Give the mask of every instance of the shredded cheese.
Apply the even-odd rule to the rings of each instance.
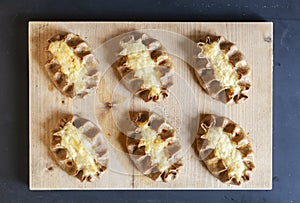
[[[203,50],[203,53],[202,51],[203,56],[208,58],[209,61],[208,66],[214,70],[214,74],[217,80],[219,80],[222,86],[228,88],[230,88],[235,94],[239,93],[241,89],[239,85],[238,84],[238,74],[234,68],[234,66],[229,62],[229,58],[225,53],[224,51],[220,49],[218,42],[214,42],[210,44],[205,44],[202,46]]]
[[[223,131],[224,130],[220,127],[216,127],[214,128],[210,128],[206,134],[205,133],[204,138],[208,140],[209,144],[209,147],[215,149],[215,154],[216,156],[224,161],[228,169],[229,175],[238,179],[236,180],[240,180],[246,168],[244,163],[242,159],[242,154],[238,149],[237,151],[237,147],[236,143],[232,142],[230,138],[230,134]]]
[[[76,164],[78,168],[83,170],[83,174],[86,175],[93,174],[97,172],[99,168],[99,167],[94,158],[96,156],[94,153],[91,142],[78,129],[69,122],[61,130],[56,133],[61,136],[61,145],[67,149],[68,153],[68,158],[73,159]]]
[[[74,50],[65,43],[64,40],[60,40],[62,41],[55,41],[50,43],[48,50],[53,54],[54,58],[61,66],[61,72],[65,74],[67,78],[67,82],[71,84],[74,83],[74,89],[76,93],[79,93],[83,91],[86,87],[85,79],[87,70],[84,67],[81,59],[74,52]]]
[[[127,62],[129,67],[135,72],[135,76],[143,79],[144,83],[142,87],[146,89],[150,89],[150,96],[159,95],[161,88],[160,76],[160,72],[158,70],[154,70],[157,65],[153,59],[151,57],[150,52],[147,48],[142,42],[140,38],[139,40],[135,41],[130,41],[122,43],[123,48],[124,48],[120,54],[123,55],[127,55]]]
[[[145,146],[145,150],[146,154],[150,155],[154,164],[158,163],[158,166],[159,170],[163,171],[169,168],[170,166],[167,155],[165,151],[165,147],[167,146],[168,142],[166,142],[159,137],[157,132],[149,127],[147,124],[144,124],[139,126],[141,131],[142,139],[140,140],[139,147],[144,146]]]

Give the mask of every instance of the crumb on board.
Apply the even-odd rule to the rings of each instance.
[[[48,89],[51,93],[54,89],[54,86],[51,84],[48,85]]]
[[[265,38],[264,36],[264,41],[268,43],[272,42],[272,38],[270,36],[266,36]]]
[[[107,102],[103,104],[105,105],[105,107],[109,109],[110,109],[115,105],[114,102]]]

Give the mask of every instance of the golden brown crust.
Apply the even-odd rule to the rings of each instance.
[[[223,37],[219,36],[214,36],[210,35],[200,40],[197,44],[198,48],[197,55],[194,65],[196,75],[202,88],[203,88],[205,92],[215,99],[220,101],[226,104],[229,103],[239,103],[246,100],[248,97],[248,90],[250,89],[251,85],[250,81],[248,76],[250,72],[249,66],[245,59],[244,55],[239,51],[235,44],[227,40]],[[226,87],[220,83],[220,80],[216,76],[214,72],[214,68],[210,66],[209,58],[203,55],[203,46],[215,43],[217,43],[217,45],[225,54],[228,58],[228,61],[233,67],[238,76],[238,85],[241,89],[237,92],[235,92],[228,86]]]
[[[69,175],[77,177],[81,181],[94,181],[96,177],[100,177],[101,174],[106,170],[108,161],[108,153],[105,142],[103,139],[103,133],[99,128],[89,121],[85,119],[81,118],[77,116],[67,116],[60,121],[60,125],[59,129],[53,131],[51,138],[50,145],[50,149],[53,154],[55,159],[61,168],[66,171]],[[86,170],[85,166],[78,167],[76,161],[72,157],[66,146],[62,145],[62,136],[59,132],[69,123],[70,123],[79,131],[85,136],[85,141],[90,143],[92,147],[90,153],[94,161],[98,168],[96,172],[90,173]],[[83,145],[81,142],[80,144],[82,147]]]
[[[242,128],[241,128],[235,123],[228,118],[210,114],[206,114],[202,116],[199,126],[199,128],[196,139],[197,150],[199,153],[200,158],[205,164],[210,172],[217,178],[221,181],[227,183],[238,185],[240,185],[242,181],[247,181],[250,179],[250,175],[255,167],[253,160],[253,152],[251,144]],[[229,174],[229,170],[230,166],[226,165],[224,160],[217,156],[215,149],[210,142],[205,136],[210,128],[217,128],[221,127],[225,133],[229,133],[231,142],[236,144],[235,150],[240,152],[242,155],[242,160],[245,167],[242,176],[240,180],[234,177]]]
[[[47,50],[51,57],[51,58],[45,65],[46,70],[50,78],[59,91],[66,96],[72,98],[76,96],[83,97],[88,94],[91,90],[97,86],[99,80],[97,67],[98,63],[95,57],[92,53],[92,51],[86,42],[78,35],[71,33],[65,33],[59,34],[54,36],[48,40],[49,44]],[[74,55],[80,58],[80,61],[83,65],[83,67],[86,71],[84,78],[80,78],[79,80],[84,80],[86,87],[82,90],[77,93],[74,87],[74,82],[69,82],[67,79],[69,76],[61,71],[61,66],[60,61],[56,60],[53,54],[49,49],[51,43],[60,41],[64,42],[67,46],[73,50]]]
[[[132,131],[128,133],[126,143],[128,151],[132,160],[138,169],[145,175],[156,181],[161,180],[167,182],[174,179],[178,176],[179,170],[182,165],[182,161],[179,152],[181,150],[181,146],[178,139],[176,138],[174,129],[171,125],[166,122],[164,118],[154,113],[150,113],[146,111],[142,111],[140,112],[130,112],[130,117],[135,127]],[[164,169],[160,168],[160,163],[153,163],[153,157],[151,157],[151,153],[146,153],[146,148],[150,146],[141,145],[143,137],[140,126],[144,126],[155,131],[155,136],[164,142],[165,146],[160,154],[164,153],[165,156],[167,156],[168,164]]]
[[[170,56],[162,46],[160,42],[155,39],[151,38],[145,34],[136,32],[125,37],[120,41],[122,51],[120,53],[120,59],[116,63],[116,68],[124,82],[126,87],[132,92],[141,97],[145,102],[152,101],[156,101],[161,98],[165,98],[169,96],[168,89],[173,83],[174,72],[173,71],[173,65]],[[144,76],[137,76],[134,68],[136,67],[131,67],[128,61],[128,57],[127,53],[123,53],[126,48],[122,45],[125,43],[135,43],[140,41],[145,46],[150,55],[152,61],[154,65],[148,68],[153,68],[153,72],[155,71],[159,75],[160,89],[158,93],[152,94],[151,91],[152,87],[144,87],[145,81]]]

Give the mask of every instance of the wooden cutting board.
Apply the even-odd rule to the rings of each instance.
[[[273,36],[272,23],[267,22],[257,23],[216,23],[184,22],[29,22],[29,59],[30,141],[30,189],[35,190],[61,189],[66,190],[87,189],[91,190],[100,189],[234,189],[260,189],[267,190],[272,188],[272,78]],[[121,133],[128,115],[128,109],[146,109],[157,112],[165,116],[176,128],[183,144],[184,154],[184,167],[175,181],[167,183],[155,182],[141,174],[130,161],[124,144],[125,136]],[[144,32],[161,41],[172,57],[176,73],[174,85],[170,89],[170,98],[156,103],[152,102],[145,103],[139,98],[133,97],[120,82],[115,70],[110,67],[116,56],[116,47],[120,35],[135,30]],[[253,174],[250,181],[239,186],[234,186],[222,183],[209,173],[200,161],[192,144],[198,128],[200,113],[212,113],[228,117],[239,124],[248,133],[254,149],[256,169]],[[202,91],[190,65],[193,55],[192,47],[197,39],[205,33],[221,35],[235,43],[245,55],[252,69],[251,79],[253,84],[246,103],[235,105],[225,105],[217,101],[213,100]],[[109,148],[110,157],[108,169],[98,181],[82,183],[77,179],[68,175],[58,167],[49,150],[49,139],[51,130],[57,128],[57,121],[66,114],[77,114],[92,121],[103,129]],[[63,32],[73,32],[83,37],[95,51],[96,56],[100,62],[101,72],[101,80],[96,90],[85,98],[72,100],[65,97],[52,85],[44,68],[47,58],[44,51],[47,46],[47,40],[54,35]],[[112,103],[113,108],[107,108],[107,102]]]

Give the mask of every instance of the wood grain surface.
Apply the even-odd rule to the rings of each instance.
[[[29,22],[29,65],[30,145],[30,189],[37,190],[61,189],[63,190],[128,189],[255,189],[267,190],[272,188],[272,84],[273,36],[272,23],[265,22],[259,23],[217,23],[185,22]],[[125,139],[124,130],[128,121],[128,110],[146,109],[157,112],[165,116],[168,121],[175,126],[183,146],[184,166],[177,180],[168,183],[154,182],[140,173],[131,162],[124,145]],[[256,169],[252,175],[251,180],[239,186],[224,184],[211,175],[199,159],[193,145],[193,141],[196,134],[201,113],[212,113],[228,117],[237,123],[248,133],[254,149]],[[122,34],[136,30],[146,33],[160,41],[171,55],[175,69],[175,83],[170,89],[170,97],[163,101],[145,103],[139,98],[133,96],[122,84],[116,72],[111,66],[116,59],[119,40]],[[221,35],[235,43],[247,58],[248,62],[251,66],[251,73],[252,87],[249,93],[249,99],[244,103],[236,105],[226,105],[212,99],[203,92],[194,74],[191,64],[193,57],[193,50],[194,42],[206,33]],[[110,157],[108,168],[101,178],[93,182],[86,182],[82,183],[77,179],[68,175],[58,167],[49,150],[49,140],[51,131],[58,127],[58,121],[66,114],[77,114],[92,121],[103,129],[108,146]],[[96,90],[83,99],[69,99],[64,96],[52,85],[44,68],[47,58],[45,52],[49,37],[62,32],[73,32],[83,37],[94,50],[100,64],[101,80]],[[111,109],[108,104],[112,104]]]

